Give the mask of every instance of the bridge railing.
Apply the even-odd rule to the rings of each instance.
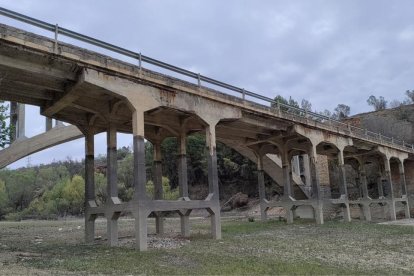
[[[290,116],[303,118],[307,120],[312,120],[323,124],[327,127],[346,132],[359,138],[403,148],[404,150],[414,152],[414,145],[408,144],[403,141],[372,132],[334,119],[324,115],[278,102],[273,99],[236,86],[219,81],[202,75],[149,57],[103,41],[84,35],[78,33],[65,28],[42,21],[10,10],[0,7],[0,14],[31,25],[53,32],[55,41],[55,49],[57,49],[59,34],[80,41],[138,60],[138,65],[140,69],[144,62],[152,65],[161,68],[195,79],[200,87],[202,82],[220,87],[240,94],[244,100],[247,96],[254,99],[270,103],[271,106],[277,109],[278,114],[284,114]]]

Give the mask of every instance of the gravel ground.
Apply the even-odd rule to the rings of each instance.
[[[322,226],[315,225],[312,221],[302,220],[290,226],[277,220],[266,223],[259,222],[257,216],[254,222],[247,222],[247,216],[223,217],[223,239],[219,241],[212,240],[208,237],[209,231],[209,219],[201,217],[191,219],[191,238],[182,238],[178,232],[180,222],[178,218],[166,219],[165,236],[156,236],[153,220],[149,219],[149,252],[142,255],[134,250],[134,220],[121,217],[119,224],[120,248],[114,250],[106,246],[106,221],[101,219],[96,222],[97,239],[94,245],[86,246],[82,243],[83,233],[83,220],[4,222],[0,222],[0,275],[68,275],[91,274],[98,275],[102,273],[130,275],[144,267],[147,274],[220,274],[220,262],[241,266],[252,260],[260,267],[271,267],[276,261],[297,266],[297,263],[315,265],[322,268],[326,267],[343,272],[347,271],[365,274],[414,274],[414,220],[400,220],[396,222],[381,224],[359,222],[345,223],[331,221]],[[107,264],[108,260],[115,260],[132,258],[127,264]],[[271,273],[275,270],[252,270],[249,274]],[[238,274],[236,270],[222,273],[231,274]],[[82,271],[93,267],[92,272]],[[216,270],[204,270],[211,266]],[[169,273],[170,269],[174,269],[175,273]],[[246,271],[252,267],[247,266]]]

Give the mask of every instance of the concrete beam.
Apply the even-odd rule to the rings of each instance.
[[[44,76],[46,75],[52,78],[64,80],[75,80],[76,74],[72,72],[68,72],[57,69],[52,66],[34,62],[32,62],[14,57],[10,57],[5,55],[1,55],[0,61],[0,65],[10,68],[17,69],[22,71]]]
[[[77,93],[77,89],[81,86],[85,79],[85,74],[83,70],[76,82],[76,83],[65,89],[65,94],[55,101],[49,106],[45,108],[42,112],[42,115],[49,117],[53,117],[53,115],[66,107],[75,101],[81,96]]]

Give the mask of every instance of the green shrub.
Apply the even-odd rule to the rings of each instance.
[[[162,178],[163,194],[164,199],[169,200],[175,200],[179,198],[179,193],[178,189],[171,189],[170,185],[169,180],[168,178],[163,176]],[[146,185],[146,190],[149,197],[154,198],[154,186],[153,181],[149,180]]]

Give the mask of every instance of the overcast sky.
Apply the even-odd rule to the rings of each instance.
[[[404,100],[404,91],[414,88],[414,1],[382,1],[378,0],[366,1],[310,1],[230,1],[216,0],[114,1],[0,0],[0,6],[39,19],[97,38],[146,55],[270,97],[278,95],[290,96],[299,101],[304,98],[311,102],[314,110],[334,109],[338,103],[350,105],[352,114],[370,111],[366,101],[370,95],[383,96],[390,101],[394,99]],[[15,163],[12,167],[43,163],[66,158],[81,159],[84,154],[83,139],[35,155]],[[45,123],[40,117],[38,108],[27,107],[27,133],[31,136],[41,132]],[[0,16],[0,22],[44,34],[37,29]],[[105,151],[105,137],[101,135],[97,140],[97,154]],[[133,142],[130,137],[122,136],[119,145],[129,145]]]

